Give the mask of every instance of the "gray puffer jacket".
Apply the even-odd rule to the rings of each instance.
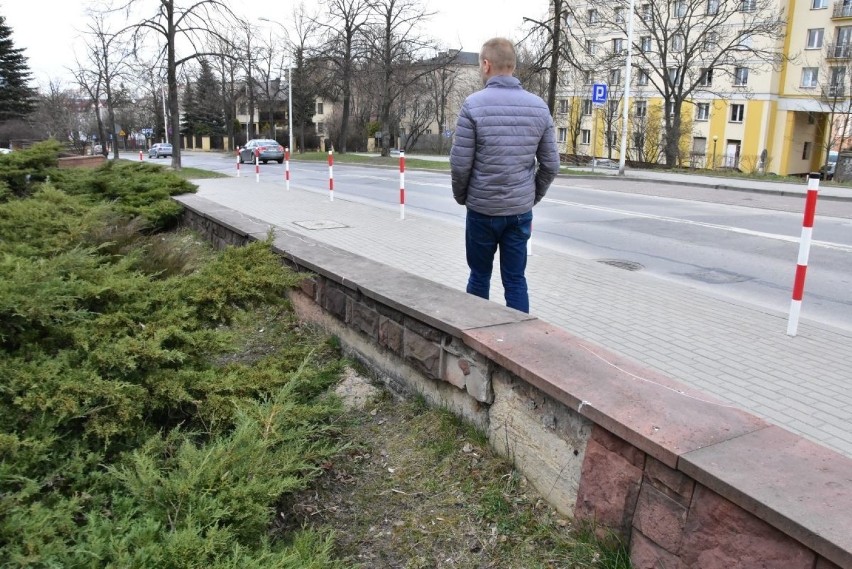
[[[553,121],[548,108],[541,98],[524,90],[517,78],[509,76],[496,76],[489,79],[484,89],[469,96],[462,106],[455,129],[455,138],[450,157],[453,195],[457,202],[481,214],[496,216],[521,214],[530,211],[543,197],[559,170],[559,156],[556,144]]]

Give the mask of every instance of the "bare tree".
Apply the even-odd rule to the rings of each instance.
[[[529,73],[537,75],[546,74],[547,78],[547,87],[545,99],[552,115],[556,109],[556,96],[559,83],[559,72],[566,67],[579,67],[579,63],[573,52],[571,43],[568,39],[567,21],[571,12],[568,0],[549,0],[548,11],[548,17],[538,19],[525,17],[524,21],[529,25],[529,31],[521,44],[533,39],[534,46],[528,53],[534,57],[527,62]]]
[[[347,150],[348,129],[352,103],[352,84],[358,61],[362,59],[363,53],[362,31],[368,22],[369,10],[368,0],[324,0],[328,20],[316,20],[317,25],[325,35],[322,51],[327,62],[335,69],[335,80],[342,102],[342,107],[339,120],[339,126],[332,130],[337,130],[337,149],[344,154]]]
[[[825,152],[822,169],[827,172],[831,150],[841,150],[850,136],[850,113],[852,113],[852,53],[852,42],[839,35],[835,42],[825,42],[818,64],[812,67],[805,65],[802,78],[802,91],[810,94],[826,112],[822,113],[824,120],[818,124],[819,137],[817,141],[818,148]]]
[[[81,154],[85,152],[87,135],[93,117],[78,105],[78,98],[74,92],[64,88],[59,80],[50,80],[46,90],[39,93],[36,109],[33,115],[33,123],[39,126],[43,136],[68,143],[76,153]]]
[[[165,62],[165,71],[168,93],[168,106],[170,121],[176,134],[180,121],[177,74],[180,67],[187,62],[203,56],[222,56],[231,57],[230,53],[207,51],[199,47],[205,45],[210,45],[209,36],[215,36],[225,43],[229,39],[216,30],[216,22],[229,21],[240,21],[223,0],[187,0],[190,4],[184,7],[179,0],[157,0],[157,12],[126,28],[132,31],[134,46],[138,49],[144,44],[149,34],[154,34],[161,43],[159,59]],[[179,170],[181,166],[180,143],[173,144],[172,167]],[[124,11],[130,18],[132,7],[139,3],[135,0],[120,0],[121,4],[119,10]],[[191,49],[187,55],[179,57],[177,43],[181,37]]]
[[[380,89],[378,115],[378,119],[382,126],[382,132],[390,134],[393,126],[392,111],[395,102],[412,86],[418,83],[421,78],[429,74],[435,66],[421,61],[427,50],[434,51],[435,45],[419,32],[421,24],[433,14],[426,11],[419,0],[369,0],[370,10],[375,22],[370,26],[368,36],[370,65],[377,78]],[[390,136],[383,136],[381,152],[382,156],[388,156],[390,148]]]
[[[292,82],[292,120],[294,128],[298,133],[298,151],[303,152],[306,146],[306,128],[313,123],[313,118],[316,111],[316,100],[320,93],[328,88],[328,73],[323,59],[319,57],[318,49],[314,42],[319,29],[315,15],[309,14],[303,1],[294,10],[293,18],[294,32],[290,45],[293,56],[292,76],[287,79]]]
[[[697,92],[708,92],[730,98],[732,91],[728,86],[723,93],[720,79],[727,78],[726,86],[733,85],[733,93],[748,94],[747,79],[749,71],[759,71],[780,66],[783,56],[776,46],[783,34],[785,23],[783,11],[774,0],[647,0],[635,5],[633,43],[633,66],[648,77],[649,83],[664,101],[665,141],[665,160],[668,167],[675,166],[680,155],[683,104]],[[591,6],[584,15],[576,15],[578,23],[574,28],[583,32],[575,38],[591,41],[607,34],[612,38],[606,50],[599,51],[597,60],[593,60],[590,65],[606,63],[609,68],[624,67],[628,16],[626,0]]]
[[[96,108],[99,135],[102,141],[102,151],[104,155],[108,154],[107,138],[112,141],[113,155],[117,160],[119,154],[118,141],[119,136],[116,127],[115,113],[116,107],[116,90],[122,78],[126,74],[131,57],[131,52],[124,43],[126,39],[121,34],[110,33],[107,28],[104,13],[90,12],[91,19],[86,36],[86,63],[81,63],[78,59],[77,68],[73,72],[80,87],[88,92]],[[100,113],[100,108],[102,101],[106,106],[107,116],[105,125]]]

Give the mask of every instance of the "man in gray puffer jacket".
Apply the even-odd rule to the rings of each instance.
[[[467,207],[466,226],[466,253],[470,274],[466,291],[488,300],[495,251],[500,250],[500,268],[507,306],[526,312],[530,311],[525,271],[527,260],[527,242],[531,236],[532,209],[544,196],[559,170],[559,156],[555,140],[554,125],[549,109],[541,98],[524,90],[513,75],[517,63],[513,44],[508,39],[494,38],[484,43],[479,57],[480,71],[485,87],[466,99],[459,114],[450,158],[453,196],[458,203]]]

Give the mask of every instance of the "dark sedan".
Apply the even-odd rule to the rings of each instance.
[[[255,153],[257,152],[259,161],[265,164],[269,161],[277,161],[279,164],[284,162],[284,147],[280,145],[277,141],[269,139],[252,139],[243,147],[239,150],[239,159],[240,163],[248,162],[253,163],[255,159]]]

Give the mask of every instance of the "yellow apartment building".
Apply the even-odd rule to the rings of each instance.
[[[683,74],[685,85],[694,86],[684,97],[679,115],[682,126],[677,164],[702,168],[727,168],[787,175],[819,170],[829,149],[837,150],[845,133],[837,126],[848,116],[852,57],[852,0],[689,0],[635,0],[630,89],[625,90],[627,38],[627,2],[574,4],[566,22],[573,31],[571,45],[582,68],[565,70],[556,110],[557,136],[565,152],[590,156],[620,158],[624,94],[629,91],[628,122],[628,159],[659,162],[664,113],[674,114],[674,106],[665,106],[663,73],[675,84]],[[592,84],[607,84],[610,99],[602,106],[592,102]]]

